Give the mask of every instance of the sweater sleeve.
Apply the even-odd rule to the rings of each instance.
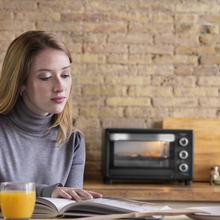
[[[65,186],[78,188],[82,188],[83,186],[84,173],[85,163],[85,141],[84,137],[80,132],[76,132],[73,136],[73,140],[72,145],[73,143],[74,152],[72,160],[72,165],[66,182]]]
[[[36,184],[36,191],[37,197],[51,197],[51,195],[54,189],[58,186],[63,186],[62,184],[58,183],[53,185],[40,184]]]

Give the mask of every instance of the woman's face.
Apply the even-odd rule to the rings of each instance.
[[[49,113],[53,113],[56,114],[62,112],[70,94],[71,84],[71,80],[70,63],[68,56],[62,51],[50,48],[41,51],[33,60],[30,71],[28,74],[28,78],[26,83],[21,87],[22,95],[25,103],[29,109],[33,112],[41,115],[45,115]]]

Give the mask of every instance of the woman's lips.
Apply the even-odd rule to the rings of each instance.
[[[65,101],[66,97],[54,97],[56,98],[52,98],[51,100],[56,103],[59,104],[63,103]]]

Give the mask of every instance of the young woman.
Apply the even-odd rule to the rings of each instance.
[[[74,130],[72,114],[71,91],[72,86],[71,71],[71,56],[65,45],[51,34],[41,31],[30,31],[21,35],[12,42],[8,49],[4,60],[0,77],[0,182],[9,181],[27,181],[36,182],[37,196],[45,196],[60,197],[77,200],[101,197],[100,193],[82,190],[85,160],[85,144],[83,135],[78,131]]]

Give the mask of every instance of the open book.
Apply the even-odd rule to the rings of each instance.
[[[103,219],[102,215],[106,215],[105,220],[109,219],[128,218],[134,218],[149,217],[146,219],[159,219],[165,215],[179,215],[184,214],[189,215],[195,213],[195,210],[191,209],[173,209],[167,206],[162,206],[146,202],[141,202],[137,201],[118,198],[100,198],[78,202],[70,200],[58,198],[51,198],[41,197],[37,199],[34,213],[32,218],[42,218],[65,217],[85,217],[85,219],[93,219],[97,220],[99,219]]]

